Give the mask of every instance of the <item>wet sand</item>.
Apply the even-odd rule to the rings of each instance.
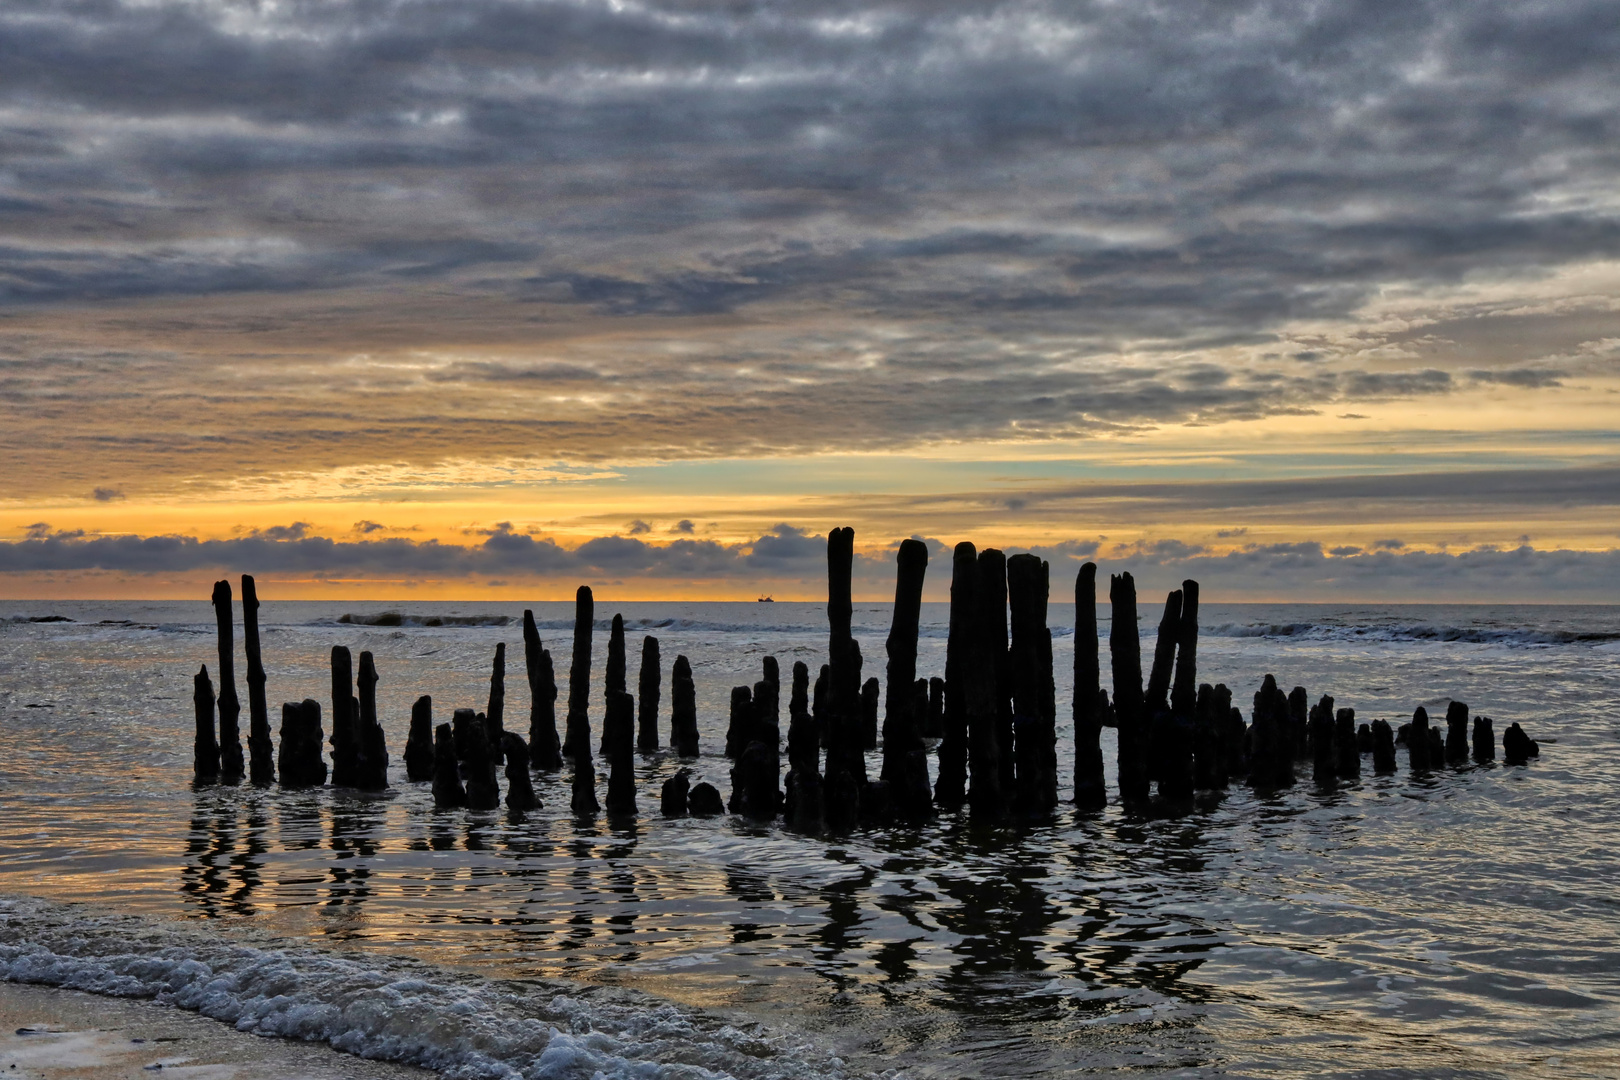
[[[56,988],[0,982],[0,1077],[22,1080],[108,1080],[131,1077],[182,1077],[188,1080],[425,1080],[437,1075],[427,1070],[361,1059],[323,1045],[244,1034],[218,1021],[146,1000],[111,998]]]

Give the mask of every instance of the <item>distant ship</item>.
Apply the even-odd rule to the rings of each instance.
[[[774,601],[772,597],[768,596],[758,597],[757,602],[762,603],[773,603]]]

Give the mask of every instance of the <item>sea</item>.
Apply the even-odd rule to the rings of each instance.
[[[1420,704],[1438,719],[1453,699],[1539,740],[1540,756],[1526,765],[1474,764],[1374,776],[1368,755],[1359,780],[1284,789],[1201,791],[1192,807],[1060,812],[1045,820],[985,825],[953,812],[926,823],[814,836],[731,817],[663,819],[660,784],[681,767],[729,792],[723,742],[731,687],[761,679],[762,661],[823,663],[829,629],[820,603],[596,603],[592,720],[599,733],[609,618],[624,615],[632,689],[645,634],[659,638],[663,660],[665,743],[673,657],[688,656],[697,686],[701,756],[637,755],[638,815],[578,820],[569,811],[568,774],[536,774],[539,811],[435,811],[428,785],[406,781],[401,758],[412,701],[430,693],[438,722],[458,707],[484,708],[495,644],[507,643],[507,727],[527,731],[520,617],[532,606],[566,692],[572,603],[282,602],[265,599],[260,614],[273,727],[286,699],[328,702],[331,646],[375,654],[379,711],[393,758],[388,792],[192,784],[192,676],[203,663],[217,679],[213,609],[201,602],[0,601],[0,978],[160,1000],[257,1034],[326,1041],[346,1052],[422,1065],[451,1078],[1168,1077],[1620,1077],[1620,607],[1203,604],[1198,679],[1227,684],[1245,712],[1264,675],[1398,725]],[[1072,776],[1073,605],[1049,608],[1057,677],[1062,796]],[[857,603],[854,622],[869,674],[881,677],[890,605]],[[943,675],[947,607],[924,606],[918,674]],[[1139,629],[1149,658],[1160,608],[1144,602]],[[1109,686],[1107,604],[1101,604],[1104,686]],[[1105,729],[1102,741],[1114,792],[1116,739]],[[238,625],[237,694],[247,702]]]

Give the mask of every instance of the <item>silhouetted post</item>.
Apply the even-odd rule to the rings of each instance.
[[[1431,725],[1428,730],[1430,745],[1429,761],[1431,769],[1439,767],[1445,761],[1445,741],[1438,727]]]
[[[1338,772],[1338,761],[1334,745],[1334,699],[1329,696],[1323,696],[1317,705],[1311,707],[1308,718],[1310,743],[1313,757],[1313,780],[1319,784],[1333,784]]]
[[[932,796],[927,777],[925,754],[920,732],[923,719],[916,704],[916,664],[921,598],[928,560],[927,546],[917,539],[902,540],[897,552],[896,590],[890,631],[886,643],[886,687],[884,692],[883,751],[881,778],[887,786],[892,804],[902,816],[914,818],[931,813]]]
[[[576,612],[570,673],[569,692],[563,755],[573,757],[589,756],[590,725],[588,712],[591,654],[591,639],[594,615],[593,595],[589,586],[579,586],[576,596]]]
[[[1159,625],[1154,656],[1145,695],[1145,707],[1150,718],[1156,720],[1159,715],[1170,710],[1168,695],[1173,673],[1177,641],[1179,636],[1183,594],[1179,589],[1168,594]]]
[[[529,775],[529,751],[522,738],[514,732],[503,732],[503,753],[507,783],[506,806],[513,811],[526,811],[536,809],[540,806]]]
[[[1075,614],[1073,675],[1074,681],[1072,711],[1075,745],[1074,803],[1083,810],[1098,810],[1106,806],[1105,768],[1100,744],[1102,692],[1100,682],[1099,637],[1096,610],[1096,564],[1088,561],[1078,570],[1075,586]]]
[[[603,730],[604,751],[608,757],[610,773],[607,797],[607,810],[610,815],[632,815],[637,812],[634,769],[635,701],[629,694],[621,689],[608,692]],[[622,620],[619,619],[620,663],[623,664]],[[624,676],[622,665],[619,677],[622,683]]]
[[[228,581],[222,579],[213,586],[212,603],[216,614],[220,685],[218,690],[217,703],[219,725],[220,777],[225,783],[237,783],[245,776],[244,761],[239,728],[240,705],[234,685],[234,643],[231,588]]]
[[[1217,704],[1217,689],[1206,683],[1199,686],[1193,710],[1192,747],[1194,767],[1194,786],[1198,789],[1208,790],[1225,788],[1229,781],[1222,736],[1223,711]],[[1229,703],[1229,692],[1225,698]],[[1218,689],[1225,691],[1224,685]]]
[[[695,687],[689,660],[683,655],[677,655],[672,668],[672,684],[671,743],[680,757],[692,757],[698,754],[699,735],[696,716]]]
[[[938,748],[938,773],[934,794],[935,803],[944,810],[958,809],[966,800],[968,752],[967,667],[977,659],[976,629],[974,614],[974,586],[977,574],[977,554],[974,544],[963,541],[954,547],[945,669],[945,691],[942,740]]]
[[[934,676],[927,680],[928,687],[925,720],[921,727],[921,736],[926,739],[942,739],[944,734],[945,693],[946,685],[944,678]]]
[[[823,789],[820,767],[819,739],[814,719],[808,709],[809,668],[801,661],[794,664],[789,710],[788,754],[789,765],[783,810],[789,827],[801,831],[815,831],[822,827],[823,819]]]
[[[644,753],[652,753],[657,751],[659,744],[657,725],[661,693],[660,649],[658,638],[649,635],[644,637],[638,681],[637,749]]]
[[[725,756],[734,760],[739,759],[750,741],[753,718],[752,690],[748,685],[732,687],[725,748]],[[732,797],[737,798],[735,790]]]
[[[1177,638],[1177,651],[1170,703],[1172,713],[1179,717],[1190,720],[1196,712],[1197,686],[1196,666],[1198,631],[1199,583],[1191,579],[1183,581],[1181,610]]]
[[[432,787],[435,808],[440,809],[463,807],[467,805],[467,794],[461,782],[451,725],[447,723],[438,725],[434,734],[434,757]]]
[[[215,694],[205,664],[194,677],[194,704],[195,726],[194,751],[194,781],[204,783],[218,782],[220,767],[220,751],[215,732]]]
[[[604,701],[613,694],[627,692],[627,666],[623,619],[621,614],[617,614],[612,618],[605,675]],[[604,726],[604,736],[600,752],[607,755],[607,744]]]
[[[1386,774],[1398,771],[1394,731],[1386,720],[1376,718],[1370,726],[1373,743],[1374,770],[1378,774]]]
[[[724,813],[725,807],[718,790],[712,785],[706,782],[701,782],[691,788],[688,798],[688,812],[693,816],[712,816]]]
[[[310,698],[298,703],[283,703],[278,753],[277,769],[281,786],[288,788],[318,786],[326,783],[328,772],[322,749],[323,735],[320,704]]]
[[[752,689],[753,720],[748,727],[748,741],[731,772],[733,790],[729,811],[763,821],[774,820],[782,804],[780,785],[780,736],[774,704],[777,686],[768,680],[760,680]]]
[[[826,751],[825,806],[828,826],[840,830],[859,820],[866,779],[861,727],[860,652],[852,636],[852,604],[853,528],[844,527],[831,530],[828,535],[828,567],[829,673],[823,741]]]
[[[1253,726],[1250,737],[1249,783],[1255,788],[1266,789],[1288,786],[1294,782],[1294,741],[1291,731],[1291,699],[1282,693],[1272,674],[1265,675],[1261,689],[1254,695]]]
[[[1448,705],[1446,718],[1447,730],[1445,745],[1445,762],[1453,764],[1465,762],[1469,755],[1469,709],[1465,703],[1453,700]],[[223,731],[223,703],[221,713]]]
[[[454,720],[466,733],[466,758],[461,762],[466,782],[467,804],[471,810],[489,810],[500,806],[500,794],[493,755],[489,746],[487,716],[476,714],[471,710],[456,710]]]
[[[1011,808],[1016,784],[1016,742],[1015,713],[1013,701],[1014,685],[1008,614],[1007,558],[999,549],[987,549],[980,553],[980,567],[976,595],[985,621],[980,631],[987,634],[988,648],[994,664],[995,737],[1002,807],[1000,813]]]
[[[1430,721],[1425,708],[1420,706],[1415,709],[1408,737],[1409,767],[1414,772],[1426,772],[1431,768],[1430,751]]]
[[[1211,711],[1220,730],[1221,758],[1229,783],[1233,780],[1242,780],[1248,775],[1250,764],[1248,745],[1249,735],[1240,709],[1233,707],[1231,690],[1223,684],[1216,684]]]
[[[1358,743],[1354,708],[1339,708],[1335,716],[1335,733],[1334,740],[1338,761],[1338,774],[1341,779],[1357,779],[1360,773],[1360,751]]]
[[[412,781],[427,781],[433,778],[435,749],[434,744],[434,729],[432,717],[432,698],[422,694],[413,705],[409,735],[404,753],[408,779]]]
[[[1283,741],[1287,753],[1295,760],[1314,759],[1310,736],[1308,691],[1303,687],[1298,685],[1287,695],[1285,712],[1279,716],[1279,730],[1284,732]]]
[[[1005,813],[1009,791],[1003,784],[1003,754],[1012,748],[1002,744],[1002,714],[1004,704],[1010,717],[1010,703],[1001,695],[1001,677],[1007,645],[1005,627],[1005,558],[1001,550],[990,548],[978,553],[973,573],[970,646],[960,665],[963,673],[968,761],[971,780],[967,798],[972,814],[977,817],[996,817]]]
[[[863,750],[877,749],[879,724],[878,720],[881,689],[878,679],[874,675],[861,685],[860,704],[860,739]]]
[[[377,716],[375,690],[378,679],[372,653],[362,650],[359,660],[358,683],[358,716],[355,729],[356,755],[352,780],[355,787],[361,790],[381,791],[387,788],[387,756],[385,735]]]
[[[496,765],[504,764],[505,642],[497,643],[491,671],[488,701],[486,713],[486,737],[489,744],[491,760]]]
[[[357,702],[353,690],[353,671],[351,654],[347,647],[339,645],[331,649],[332,734],[330,739],[332,763],[331,783],[335,786],[354,786],[353,774],[358,752],[356,725]]]
[[[555,703],[558,695],[551,653],[543,648],[532,611],[525,609],[523,621],[526,673],[531,695],[531,712],[529,738],[530,763],[534,768],[544,771],[556,771],[562,767],[560,742],[556,728]]]
[[[660,807],[662,815],[666,817],[681,817],[687,814],[687,805],[690,789],[690,769],[682,768],[673,776],[666,779],[662,785]]]
[[[1134,580],[1128,572],[1111,576],[1110,597],[1112,614],[1110,640],[1114,708],[1118,733],[1118,766],[1120,794],[1123,802],[1135,803],[1147,800],[1150,792],[1146,744],[1147,724],[1141,677],[1140,648]]]
[[[830,724],[831,720],[830,695],[830,664],[822,664],[820,668],[815,682],[812,697],[811,713],[820,747],[826,750],[830,745]]]
[[[575,815],[584,816],[594,815],[600,811],[601,807],[595,791],[595,772],[592,756],[588,751],[588,732],[586,733],[587,751],[578,753],[573,756],[573,768],[571,800],[571,810]]]
[[[1480,716],[1473,720],[1473,755],[1475,760],[1479,762],[1491,761],[1495,759],[1495,742],[1492,718]]]
[[[1525,765],[1531,758],[1539,757],[1539,745],[1537,741],[1530,739],[1517,722],[1512,722],[1504,732],[1502,741],[1504,765]]]
[[[266,695],[266,677],[261,660],[258,617],[259,604],[254,578],[250,575],[243,575],[241,580],[244,623],[244,642],[246,657],[250,720],[248,743],[250,761],[249,774],[251,783],[262,786],[275,781],[274,755]]]
[[[1033,554],[1012,555],[1007,561],[1007,580],[1011,617],[1011,647],[1015,724],[1016,805],[1022,812],[1036,814],[1048,813],[1058,805],[1055,747],[1055,690],[1052,669],[1050,632],[1046,620],[1049,591],[1049,565]]]

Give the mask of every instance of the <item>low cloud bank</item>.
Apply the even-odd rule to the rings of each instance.
[[[689,538],[654,544],[626,534],[593,538],[571,549],[545,538],[498,529],[478,544],[459,545],[402,538],[335,540],[292,526],[234,539],[204,540],[189,536],[95,536],[34,526],[25,539],[0,543],[0,574],[108,571],[138,574],[180,574],[205,571],[433,580],[540,578],[567,582],[618,579],[660,579],[700,584],[800,582],[817,586],[825,574],[825,539],[783,522],[752,541],[734,544]],[[1168,539],[1104,548],[1098,542],[1076,540],[1028,549],[1052,563],[1052,602],[1068,600],[1076,571],[1087,559],[1099,562],[1102,600],[1106,600],[1106,574],[1131,570],[1145,600],[1189,577],[1201,581],[1209,599],[1318,599],[1620,603],[1620,549],[1590,551],[1484,547],[1458,552],[1420,551],[1387,540],[1367,549],[1345,546],[1328,549],[1316,541],[1243,546],[1221,551]],[[893,554],[883,549],[857,555],[857,591],[881,597],[893,574]],[[931,550],[930,599],[945,599],[950,574],[950,544],[936,538],[923,538]]]

